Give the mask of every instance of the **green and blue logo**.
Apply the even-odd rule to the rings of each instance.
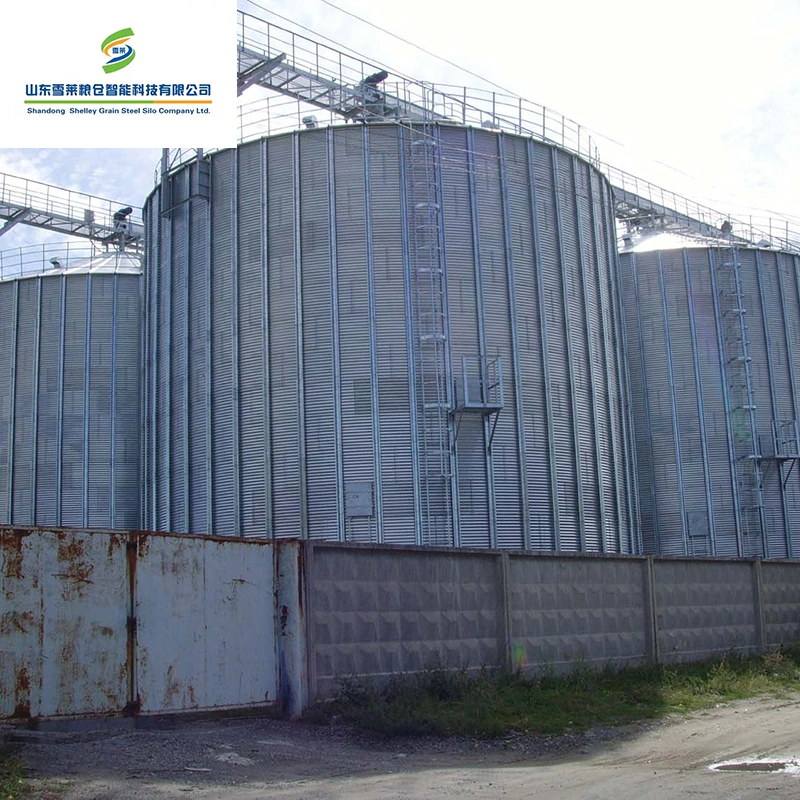
[[[135,56],[135,49],[129,44],[127,44],[128,40],[134,35],[131,28],[126,28],[113,33],[104,40],[101,47],[102,52],[111,59],[102,67],[106,74],[117,71],[129,65],[133,60]]]

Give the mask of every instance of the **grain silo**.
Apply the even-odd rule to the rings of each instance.
[[[54,258],[40,266],[38,274],[25,273],[0,281],[0,520],[4,524],[104,528],[134,528],[139,526],[139,456],[140,402],[141,269],[138,256],[115,252],[74,260]]]
[[[698,555],[788,557],[800,556],[800,473],[795,467],[798,456],[798,403],[800,399],[800,299],[798,279],[799,256],[770,249],[737,247],[723,241],[716,246],[621,254],[621,277],[637,454],[643,543],[647,552]]]
[[[260,139],[186,163],[165,176],[145,204],[146,262],[145,525],[152,529],[252,536],[298,536],[359,541],[622,552],[637,550],[625,376],[621,368],[614,219],[610,186],[601,173],[580,157],[527,137],[452,124],[371,123],[307,129]]]

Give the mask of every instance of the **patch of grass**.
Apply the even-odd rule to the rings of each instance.
[[[20,800],[31,796],[30,786],[25,777],[25,768],[24,763],[12,750],[0,747],[0,800]]]
[[[380,690],[356,678],[342,679],[336,699],[317,710],[316,718],[340,715],[364,728],[391,735],[424,734],[449,735],[457,734],[496,737],[513,731],[559,734],[570,730],[581,731],[595,724],[615,725],[706,708],[722,702],[759,695],[777,695],[800,690],[800,643],[753,658],[732,656],[722,661],[597,670],[585,663],[578,663],[571,673],[559,676],[548,670],[536,677],[485,669],[471,676],[466,669],[448,670],[436,665],[415,674],[393,678]]]

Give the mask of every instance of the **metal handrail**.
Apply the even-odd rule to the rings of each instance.
[[[81,221],[90,219],[95,226],[112,229],[114,225],[113,215],[121,208],[126,207],[126,204],[51,185],[41,182],[0,172],[0,205],[5,204],[20,207],[32,208],[60,218]],[[135,225],[142,225],[141,211],[135,208],[129,219]]]
[[[450,121],[467,126],[477,126],[529,136],[577,155],[587,160],[604,173],[614,187],[633,194],[715,228],[728,221],[733,235],[758,244],[800,252],[800,230],[784,219],[744,215],[740,218],[711,208],[602,161],[596,144],[597,136],[579,123],[548,107],[506,93],[453,85],[421,82],[399,75],[399,80],[381,82],[381,90],[390,102],[392,98],[427,109],[433,118],[445,117]],[[338,50],[239,10],[238,44],[270,56],[283,52],[293,67],[349,87],[354,87],[367,76],[383,67]],[[348,123],[333,110],[325,110],[284,95],[277,95],[242,103],[239,108],[240,142],[303,128],[303,117],[316,116],[320,125],[340,125]],[[387,117],[387,121],[405,122]]]
[[[63,240],[55,242],[12,248],[0,251],[0,281],[31,276],[59,269],[65,269],[89,262],[93,259],[110,256],[120,257],[116,251],[104,251],[82,241]],[[127,264],[131,254],[125,254]]]
[[[612,186],[672,210],[713,227],[720,227],[726,220],[730,225],[730,236],[746,239],[756,245],[771,246],[790,251],[800,251],[800,229],[791,226],[788,220],[768,217],[747,215],[731,215],[704,205],[677,193],[659,186],[605,163],[600,163],[596,166],[605,174]]]

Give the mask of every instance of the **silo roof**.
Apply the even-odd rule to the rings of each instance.
[[[127,252],[108,252],[89,257],[70,260],[66,266],[62,266],[56,257],[50,261],[51,268],[28,271],[9,276],[0,277],[0,281],[16,280],[40,276],[91,274],[131,274],[138,275],[142,273],[141,257],[135,254]]]

